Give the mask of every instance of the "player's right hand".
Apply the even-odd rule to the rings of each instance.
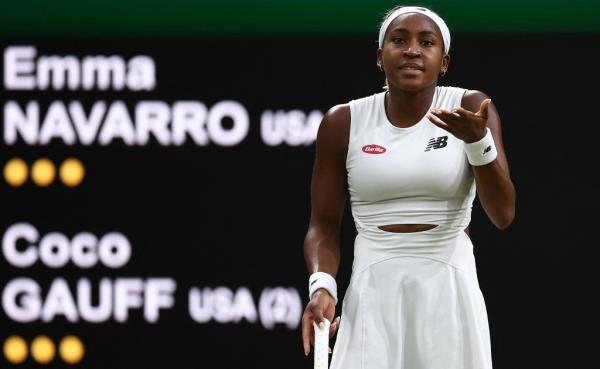
[[[333,320],[335,313],[335,300],[325,289],[319,289],[313,294],[312,298],[307,305],[304,311],[302,319],[302,336],[305,355],[309,355],[311,346],[314,346],[314,330],[313,323],[314,321],[317,325],[327,319],[331,322],[330,327],[329,336],[333,337],[338,329],[340,320],[339,316],[334,320]]]

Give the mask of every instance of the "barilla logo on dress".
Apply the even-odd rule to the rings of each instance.
[[[362,151],[369,154],[382,154],[386,152],[387,151],[386,148],[383,147],[375,144],[369,144],[371,145],[366,145],[362,147]]]

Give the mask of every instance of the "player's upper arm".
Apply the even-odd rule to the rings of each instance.
[[[350,126],[350,107],[346,104],[335,106],[326,113],[319,127],[316,144],[316,153],[313,170],[311,189],[311,223],[317,222],[332,226],[339,225],[345,207],[346,193],[346,169],[345,165],[348,145]]]

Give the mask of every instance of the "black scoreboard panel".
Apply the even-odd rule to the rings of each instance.
[[[308,368],[313,362],[303,354],[299,326],[308,290],[302,247],[310,213],[310,183],[316,133],[323,114],[332,106],[381,91],[383,76],[375,66],[375,45],[372,39],[92,39],[2,39],[2,129],[0,159],[3,169],[1,187],[0,336],[5,351],[0,366],[57,367],[67,366],[91,368]],[[578,69],[566,72],[541,58],[560,43],[582,55],[598,38],[540,37],[496,39],[461,35],[454,39],[451,68],[440,84],[482,90],[492,97],[502,116],[504,143],[518,195],[517,217],[508,231],[495,230],[476,201],[471,225],[481,287],[488,305],[495,365],[554,368],[567,363],[583,369],[592,347],[577,328],[593,310],[586,301],[585,281],[591,281],[591,248],[595,204],[582,198],[599,187],[590,175],[598,130],[586,110],[593,106],[591,88],[580,88],[583,79],[598,79],[591,60],[578,59]],[[348,208],[342,226],[342,263],[338,279],[341,296],[350,276],[355,231]],[[557,319],[557,310],[570,319]]]

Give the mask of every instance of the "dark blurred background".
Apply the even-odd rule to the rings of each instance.
[[[0,35],[2,72],[0,162],[4,171],[0,185],[2,248],[0,259],[0,341],[4,347],[0,367],[157,368],[311,368],[314,362],[303,355],[298,321],[307,299],[307,273],[301,250],[310,212],[310,181],[316,129],[322,116],[331,106],[381,91],[383,77],[374,64],[379,22],[388,9],[399,3],[387,1],[160,1],[156,0],[52,1],[2,1]],[[487,304],[495,368],[595,368],[597,294],[597,170],[599,123],[596,113],[600,35],[600,3],[596,1],[477,1],[457,0],[403,4],[429,6],[446,20],[452,32],[451,66],[439,84],[480,90],[491,96],[502,117],[504,144],[517,194],[517,218],[508,230],[495,230],[476,201],[471,226],[480,283]],[[355,230],[348,211],[342,229],[342,263],[337,282],[342,295],[349,280]]]

